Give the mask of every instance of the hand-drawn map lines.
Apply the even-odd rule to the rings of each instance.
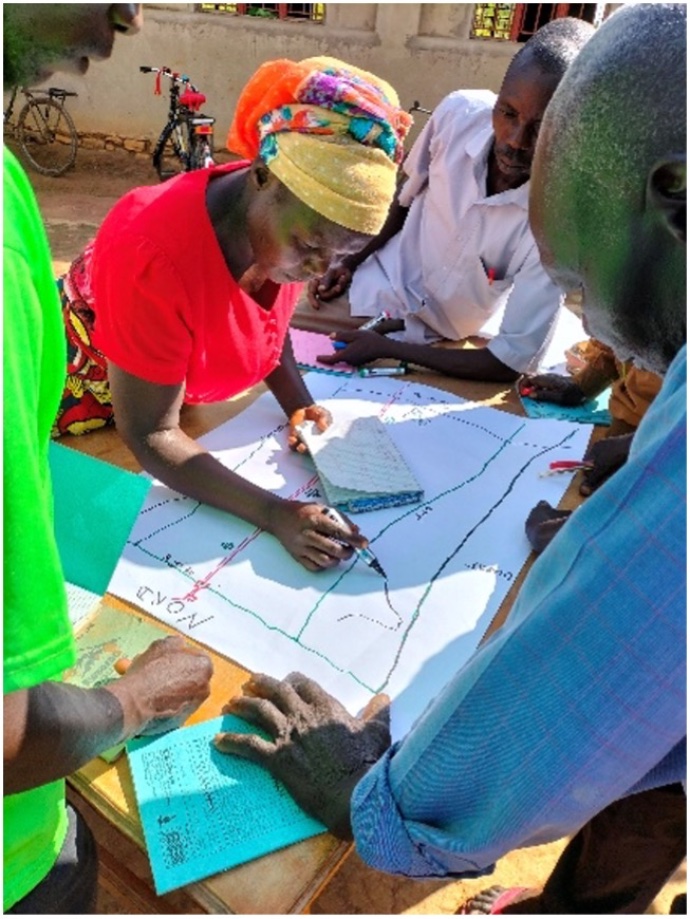
[[[147,550],[143,544],[158,533],[188,518],[191,514],[185,514],[179,520],[128,544],[150,558],[175,570],[183,578],[193,583],[193,588],[183,597],[187,601],[194,601],[201,589],[208,591],[220,601],[253,618],[269,631],[275,632],[319,658],[335,670],[348,676],[365,689],[373,693],[385,690],[398,664],[408,639],[437,580],[455,557],[507,498],[520,478],[540,457],[556,448],[563,447],[575,436],[572,430],[558,441],[539,448],[514,474],[499,497],[476,524],[468,530],[431,576],[417,604],[410,615],[391,665],[379,686],[371,686],[349,668],[338,664],[322,651],[306,643],[302,636],[328,595],[336,588],[358,562],[355,555],[348,563],[341,565],[341,573],[308,612],[302,626],[296,634],[292,634],[267,620],[259,613],[234,601],[212,585],[211,579],[264,531],[257,529],[234,548],[231,555],[222,559],[213,571],[201,578],[194,576],[171,561],[169,556],[163,558]],[[440,493],[421,502],[423,506],[430,506],[456,493],[481,477],[507,447],[514,443],[525,426],[521,424],[506,438],[493,431],[461,417],[451,416],[452,420],[480,429],[486,433],[501,440],[497,449],[472,476]],[[404,624],[404,619],[391,603],[386,582],[384,588],[387,605],[396,618],[396,623],[391,626],[367,616],[360,617],[391,631],[396,631]],[[415,504],[398,515],[369,540],[371,544],[410,515],[418,512],[421,504]],[[189,631],[213,618],[215,614],[196,622],[197,612],[192,613],[177,620],[177,625],[189,618]],[[379,418],[397,400],[407,387],[402,387],[392,395],[386,394],[387,400],[380,413]],[[283,423],[261,439],[261,447],[274,435],[286,427]],[[296,494],[303,493],[315,480],[311,480],[297,490]],[[258,446],[251,451],[254,456],[261,450]],[[246,456],[236,468],[247,461]]]
[[[436,582],[444,570],[463,548],[471,537],[476,534],[481,526],[485,524],[513,490],[517,481],[539,457],[549,452],[555,447],[562,446],[575,435],[571,432],[559,442],[543,448],[524,463],[510,480],[500,496],[477,523],[467,531],[462,539],[431,576],[419,602],[412,612],[407,626],[402,634],[399,646],[383,682],[376,688],[368,686],[349,670],[345,672],[363,686],[375,693],[384,691],[388,684],[397,666],[407,641]],[[460,490],[483,475],[490,466],[523,428],[519,428],[511,437],[505,440],[493,456],[486,461],[480,470],[461,483],[440,493],[423,504],[431,505]],[[347,572],[343,572],[341,576],[324,594],[308,615],[296,639],[301,646],[310,651],[314,650],[300,640],[311,619],[329,592],[335,588]],[[386,525],[369,543],[374,542],[404,518],[417,511],[417,504]],[[386,590],[387,603],[398,619],[398,625],[393,627],[381,625],[392,630],[397,630],[403,622],[403,618],[390,601]],[[337,668],[343,672],[345,668]]]

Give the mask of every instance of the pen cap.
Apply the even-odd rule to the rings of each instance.
[[[390,314],[386,309],[376,316],[369,320],[359,327],[359,331],[366,331],[374,328],[378,323],[390,318]]]
[[[332,520],[337,523],[345,527],[347,526],[345,521],[341,514],[333,507],[327,506],[322,510],[322,514],[326,515]]]

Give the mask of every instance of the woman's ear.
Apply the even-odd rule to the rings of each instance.
[[[252,164],[251,171],[251,177],[257,192],[269,187],[271,186],[273,177],[271,172],[262,160],[258,159]]]
[[[660,161],[650,170],[647,188],[647,208],[660,215],[667,230],[680,242],[686,243],[686,210],[687,188],[686,157],[681,154]]]

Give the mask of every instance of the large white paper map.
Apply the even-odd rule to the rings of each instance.
[[[551,460],[583,457],[592,427],[559,421],[533,420],[486,408],[414,382],[309,374],[306,380],[314,399],[332,411],[380,417],[425,493],[423,503],[358,514],[356,519],[388,576],[387,580],[355,558],[331,571],[310,573],[295,561],[272,536],[228,515],[181,496],[155,482],[137,520],[108,590],[249,669],[283,677],[293,669],[309,674],[356,713],[376,691],[386,691],[393,699],[393,736],[400,737],[453,674],[470,657],[530,552],[523,525],[530,508],[541,498],[557,505],[571,476],[541,476]],[[201,442],[228,467],[266,489],[300,500],[322,500],[310,457],[288,451],[285,417],[273,397],[267,393],[237,417],[205,436]]]

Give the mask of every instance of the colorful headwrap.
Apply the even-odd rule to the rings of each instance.
[[[276,176],[298,197],[316,211],[336,223],[359,232],[375,235],[382,227],[395,192],[397,168],[403,157],[403,142],[413,120],[400,108],[397,94],[388,83],[368,72],[330,57],[316,57],[297,62],[283,59],[262,64],[240,95],[228,138],[228,149],[252,160],[259,156]]]

